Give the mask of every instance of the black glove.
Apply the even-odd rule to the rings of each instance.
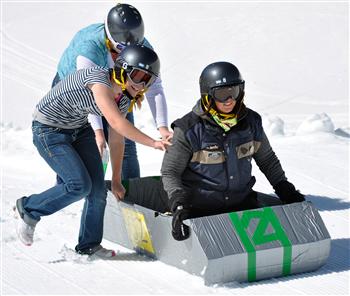
[[[187,225],[183,224],[183,220],[187,219],[189,216],[189,209],[186,208],[182,205],[178,205],[174,212],[173,211],[172,226],[172,235],[175,240],[179,241],[186,240],[190,235],[190,229]]]
[[[281,181],[274,186],[275,192],[277,194],[281,201],[282,201],[286,204],[288,204],[296,202],[300,202],[305,201],[305,196],[295,189],[294,185],[288,181],[284,180],[285,181]]]

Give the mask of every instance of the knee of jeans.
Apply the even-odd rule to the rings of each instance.
[[[80,180],[82,181],[76,181],[68,182],[66,185],[66,187],[67,191],[75,194],[82,197],[81,198],[90,194],[90,193],[92,189],[92,185],[91,180],[84,180],[86,181]]]
[[[87,197],[89,203],[94,204],[99,207],[105,207],[107,203],[107,193],[106,191],[94,192],[92,191]]]
[[[106,203],[107,195],[107,189],[105,185],[104,180],[102,183],[100,182],[93,184],[92,187],[90,194],[93,198],[92,199],[99,202]]]

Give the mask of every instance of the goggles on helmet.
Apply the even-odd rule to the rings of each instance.
[[[128,78],[132,81],[131,82],[137,85],[143,84],[143,88],[147,88],[152,84],[153,84],[156,79],[156,76],[152,74],[141,69],[135,68],[134,68],[129,72],[127,74]]]
[[[235,85],[219,87],[211,89],[211,95],[214,100],[219,102],[222,103],[226,102],[229,99],[237,100],[239,97],[243,87],[243,84],[238,84],[240,85]]]

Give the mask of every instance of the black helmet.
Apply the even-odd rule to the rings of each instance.
[[[123,90],[125,89],[125,85],[127,77],[137,84],[140,83],[144,83],[144,87],[147,88],[154,83],[154,82],[159,75],[160,69],[160,62],[158,57],[156,53],[151,49],[142,45],[136,44],[125,47],[119,55],[115,62],[114,69],[115,76],[117,83],[121,84]]]
[[[233,85],[242,85],[242,92],[244,89],[244,81],[237,67],[232,64],[228,62],[215,62],[205,67],[200,76],[199,82],[201,95],[207,95],[212,96],[212,89],[217,87]]]
[[[110,10],[107,16],[105,24],[105,28],[106,34],[109,40],[113,43],[120,43],[125,46],[142,42],[144,38],[144,26],[142,18],[138,10],[134,7],[128,4],[118,4]]]
[[[157,77],[159,76],[160,68],[160,62],[158,57],[156,53],[151,49],[143,45],[136,44],[125,47],[119,55],[115,63],[115,70],[124,69],[128,73],[132,71],[135,68],[143,70]]]

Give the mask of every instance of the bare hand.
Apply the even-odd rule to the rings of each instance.
[[[112,192],[114,195],[119,201],[124,199],[124,198],[126,191],[124,187],[120,182],[114,181],[112,179]]]
[[[163,140],[159,141],[154,141],[154,146],[152,146],[156,149],[164,151],[168,149],[168,147],[172,145],[169,141]]]
[[[160,127],[159,129],[160,135],[161,133],[162,140],[169,141],[171,140],[173,136],[173,132],[169,131],[168,127]]]

